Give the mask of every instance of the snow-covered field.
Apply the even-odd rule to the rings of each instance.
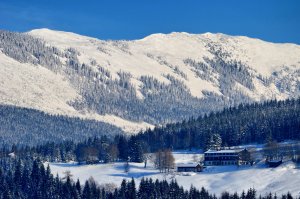
[[[124,173],[124,163],[101,164],[93,165],[79,165],[75,163],[50,163],[51,169],[53,174],[63,176],[63,171],[70,170],[75,181],[78,177],[82,183],[91,176],[100,184],[111,183],[119,185],[123,179],[130,179],[133,177],[138,183],[143,177],[147,178],[160,179],[168,179],[166,180],[176,179],[180,185],[187,189],[192,185],[198,188],[204,187],[214,193],[219,194],[224,191],[235,192],[235,191],[239,192],[254,187],[258,193],[264,195],[270,192],[280,194],[285,193],[288,191],[296,196],[300,196],[300,168],[291,162],[287,162],[276,168],[267,168],[263,163],[259,163],[253,167],[249,166],[217,166],[207,167],[202,173],[190,173],[187,175],[180,173],[176,173],[165,175],[156,170],[150,162],[145,169],[143,163],[130,163],[130,169],[128,173]],[[196,157],[200,158],[202,156],[197,152],[191,153],[189,152],[179,151],[173,153],[176,160],[176,164],[193,162]]]

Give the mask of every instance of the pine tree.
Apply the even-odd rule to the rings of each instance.
[[[19,188],[17,189],[21,188],[22,179],[21,168],[21,161],[19,160],[15,168],[14,177],[14,181],[15,185]]]
[[[131,180],[127,185],[129,185],[130,193],[129,194],[129,198],[132,199],[136,199],[137,194],[136,189],[135,182],[133,178]]]
[[[143,162],[143,153],[142,146],[139,140],[134,136],[132,136],[129,141],[129,151],[130,161],[132,162],[136,162],[140,163]]]
[[[118,145],[117,145],[119,153],[119,158],[122,160],[127,161],[128,159],[128,143],[125,137],[124,136],[120,136],[118,141]]]
[[[3,199],[13,199],[13,197],[10,190],[7,188],[9,187],[5,188],[5,190],[3,194]]]
[[[76,184],[76,188],[78,193],[81,194],[81,187],[79,179],[77,179]]]
[[[120,189],[119,190],[118,198],[122,199],[126,199],[127,185],[127,183],[125,179],[123,179],[121,185]]]
[[[92,196],[89,183],[87,182],[89,181],[86,181],[82,192],[82,198],[85,199],[92,199]]]

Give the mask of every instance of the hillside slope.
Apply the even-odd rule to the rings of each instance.
[[[77,118],[58,115],[53,115],[32,109],[16,107],[17,106],[0,105],[0,142],[2,147],[6,146],[11,147],[12,145],[21,146],[31,146],[42,145],[48,142],[52,142],[59,143],[72,140],[76,142],[88,140],[88,138],[106,136],[109,138],[124,132],[121,129],[107,123],[91,120]]]
[[[276,44],[246,37],[207,33],[203,34],[174,33],[166,34],[154,34],[139,40],[127,41],[106,41],[70,33],[45,29],[39,29],[24,33],[14,33],[0,30],[0,62],[1,66],[0,97],[0,103],[36,109],[48,112],[102,121],[118,126],[128,132],[134,132],[155,125],[178,121],[213,111],[221,110],[225,106],[231,106],[246,102],[261,101],[268,99],[282,99],[298,97],[300,93],[300,46],[293,44]]]

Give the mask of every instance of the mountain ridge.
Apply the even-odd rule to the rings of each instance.
[[[288,43],[276,44],[242,36],[231,36],[219,33],[192,34],[175,32],[168,34],[153,34],[138,40],[101,40],[68,32],[39,29],[24,33],[9,34],[3,30],[0,44],[1,52],[0,61],[5,67],[6,71],[2,71],[3,78],[9,73],[14,74],[14,68],[18,66],[20,70],[31,68],[32,72],[31,82],[24,78],[19,84],[28,83],[28,87],[34,87],[36,78],[40,75],[34,68],[38,67],[47,68],[49,75],[44,74],[45,81],[54,74],[62,77],[57,79],[56,90],[67,83],[66,89],[75,93],[70,98],[60,97],[61,101],[65,101],[63,106],[59,108],[54,106],[52,111],[57,113],[83,117],[108,122],[131,132],[133,126],[136,131],[156,125],[179,121],[188,118],[242,103],[275,99],[284,99],[298,97],[300,92],[300,46]],[[2,88],[0,92],[5,94],[6,99],[1,99],[0,103],[5,104],[18,105],[47,111],[43,105],[35,107],[39,100],[24,98],[23,104],[8,98],[13,97],[10,91]],[[2,81],[1,85],[12,85],[14,78]],[[39,83],[40,90],[48,90],[47,85]],[[47,98],[47,92],[39,91],[42,97]],[[16,89],[22,93],[21,86],[16,84]],[[15,50],[8,50],[5,46],[10,46]],[[72,113],[67,113],[66,109],[72,109]],[[26,44],[31,49],[25,49]],[[52,93],[57,96],[55,89]]]
[[[161,35],[174,35],[178,34],[179,35],[201,36],[207,36],[211,35],[220,36],[230,37],[241,38],[246,38],[264,42],[267,43],[285,45],[299,46],[299,44],[290,42],[275,42],[269,41],[256,37],[251,37],[244,35],[235,35],[227,34],[220,32],[211,32],[195,33],[191,33],[183,31],[174,31],[167,33],[152,33],[141,38],[131,39],[102,39],[99,37],[95,37],[87,35],[77,33],[70,31],[64,31],[56,29],[44,28],[36,28],[38,29],[33,29],[22,33],[24,33],[31,34],[35,32],[55,32],[62,33],[79,36],[82,37],[91,38],[102,41],[137,41],[145,39],[149,37],[153,37]]]

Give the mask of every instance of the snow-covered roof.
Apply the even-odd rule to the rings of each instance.
[[[267,162],[272,163],[278,163],[283,161],[281,160],[270,160]]]
[[[8,154],[9,157],[14,158],[16,156],[14,152],[12,152]]]
[[[204,153],[236,153],[241,151],[245,149],[226,149],[224,150],[209,150]]]
[[[195,167],[201,164],[199,163],[190,163],[188,164],[177,164],[176,167]]]

